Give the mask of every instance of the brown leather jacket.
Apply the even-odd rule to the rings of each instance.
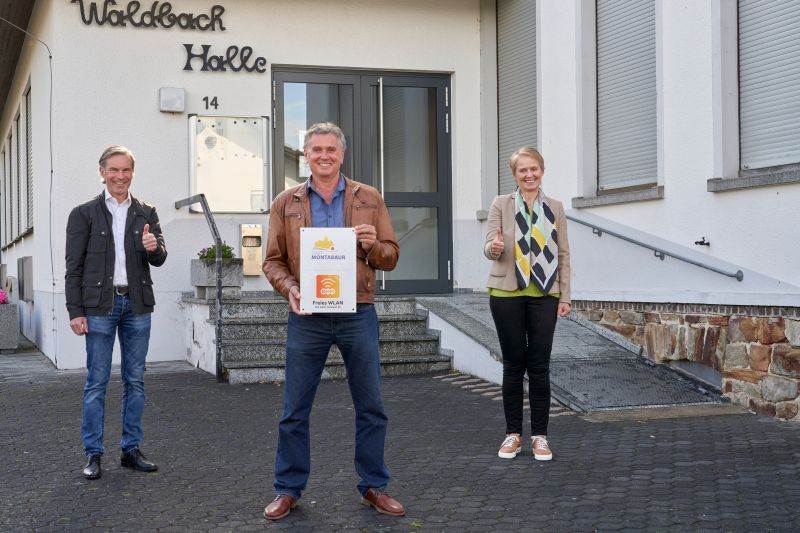
[[[357,303],[374,303],[375,269],[389,271],[395,268],[399,257],[399,247],[388,211],[379,192],[373,187],[345,178],[344,216],[345,226],[352,227],[362,224],[370,224],[376,228],[377,239],[369,253],[365,253],[361,245],[357,246],[358,259],[356,277]],[[300,268],[300,228],[312,226],[310,201],[307,195],[307,187],[305,183],[282,192],[274,201],[270,211],[266,254],[262,269],[273,288],[288,300],[290,288],[299,286]]]

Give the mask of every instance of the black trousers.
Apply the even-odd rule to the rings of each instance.
[[[522,433],[523,413],[523,379],[527,371],[529,382],[529,398],[531,406],[531,435],[546,435],[548,426],[551,394],[549,368],[554,332],[557,319],[558,299],[550,296],[538,297],[521,296],[517,297],[492,297],[490,299],[490,308],[496,327],[503,357],[503,379],[502,390],[507,433]]]

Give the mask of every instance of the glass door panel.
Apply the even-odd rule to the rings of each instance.
[[[303,143],[306,130],[310,125],[320,122],[334,122],[345,131],[353,132],[353,87],[349,85],[287,82],[284,86],[284,129],[283,133],[284,177],[284,190],[306,181],[310,175],[303,153]],[[353,160],[349,149],[345,154],[345,158],[342,170],[348,177],[353,175]]]
[[[384,173],[383,188],[384,192],[436,192],[438,186],[436,116],[436,88],[398,87],[385,86],[382,92]],[[379,98],[381,92],[377,86],[372,89],[373,111],[375,117],[379,117],[380,107]],[[380,157],[375,157],[373,164],[373,176],[380,176]],[[377,123],[376,130],[381,126]]]
[[[411,294],[451,292],[452,288],[450,277],[450,260],[452,249],[449,188],[449,136],[447,130],[447,76],[387,76],[366,78],[362,91],[370,96],[365,118],[365,136],[370,140],[371,148],[365,156],[370,162],[363,167],[372,169],[373,183],[382,192],[399,240],[401,257],[395,270],[379,274],[378,292]]]
[[[401,250],[400,259],[396,268],[392,271],[385,273],[385,280],[420,280],[435,279],[438,275],[439,268],[438,237],[439,229],[438,212],[437,208],[390,207],[389,211]]]
[[[359,89],[358,76],[297,72],[276,72],[274,76],[276,127],[274,134],[274,160],[275,180],[273,197],[282,191],[306,181],[310,173],[303,154],[303,143],[306,130],[313,124],[321,122],[332,122],[340,126],[344,132],[347,146],[342,171],[346,176],[356,179],[359,173],[358,139],[360,115],[356,108]]]

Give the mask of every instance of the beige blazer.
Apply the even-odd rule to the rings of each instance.
[[[487,287],[510,291],[518,289],[515,271],[514,242],[516,205],[515,204],[514,193],[496,196],[490,208],[488,219],[488,227],[484,247],[484,255],[493,262],[487,282]],[[567,225],[563,207],[560,202],[545,195],[544,200],[554,213],[556,218],[558,254],[558,266],[556,278],[549,292],[551,294],[560,294],[559,302],[571,303],[571,294],[570,281],[571,275]],[[498,226],[502,229],[504,244],[504,250],[498,258],[493,257],[491,251],[491,242],[494,240]]]

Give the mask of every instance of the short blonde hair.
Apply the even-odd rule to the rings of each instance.
[[[540,152],[534,148],[527,146],[523,146],[515,151],[510,157],[509,161],[509,165],[512,172],[512,175],[515,174],[518,161],[521,156],[527,156],[537,160],[542,170],[545,169],[544,159]]]

